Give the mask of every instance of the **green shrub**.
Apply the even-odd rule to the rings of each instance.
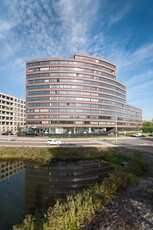
[[[128,171],[137,176],[139,176],[143,174],[148,171],[149,166],[144,159],[140,157],[136,157],[136,158],[128,163],[128,166],[127,171]]]

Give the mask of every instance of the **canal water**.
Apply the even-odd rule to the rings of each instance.
[[[23,219],[24,215],[25,193],[25,172],[23,171],[21,171],[16,174],[11,176],[9,176],[0,181],[0,230],[12,230],[12,226],[15,224],[21,223]]]
[[[12,162],[0,162],[0,230],[12,230],[14,224],[15,225],[21,223],[24,218],[25,214],[29,213],[33,213],[37,210],[42,211],[47,211],[48,207],[53,205],[57,199],[62,199],[66,197],[66,195],[73,194],[77,192],[98,182],[101,182],[105,176],[115,170],[106,163],[100,160],[61,160],[59,159],[47,165],[41,165],[34,163]]]

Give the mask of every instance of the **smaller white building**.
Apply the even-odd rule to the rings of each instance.
[[[18,128],[18,127],[23,128],[25,125],[25,100],[0,92],[0,133],[11,131],[12,132],[16,132]]]

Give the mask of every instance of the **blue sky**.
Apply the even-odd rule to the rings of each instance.
[[[117,79],[126,85],[127,89],[127,103],[139,107],[143,110],[143,119],[153,119],[153,0],[96,0],[5,0],[1,0],[0,9],[0,78],[0,91],[6,93],[19,97],[25,98],[25,64],[26,60],[53,57],[73,57],[74,53],[83,53],[97,56],[109,60],[117,65]]]

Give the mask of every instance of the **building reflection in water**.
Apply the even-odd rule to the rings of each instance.
[[[26,213],[32,212],[37,209],[41,211],[46,211],[49,206],[52,206],[57,198],[63,198],[67,195],[75,193],[89,186],[99,182],[109,173],[110,173],[115,169],[100,160],[74,160],[57,160],[48,165],[44,166],[35,164],[25,164],[25,184],[26,182],[25,191],[26,196],[25,205],[25,209]]]
[[[24,170],[24,168],[25,164],[22,162],[0,162],[0,181],[6,179],[6,177],[9,181],[10,176],[14,175],[19,172],[23,170]]]

